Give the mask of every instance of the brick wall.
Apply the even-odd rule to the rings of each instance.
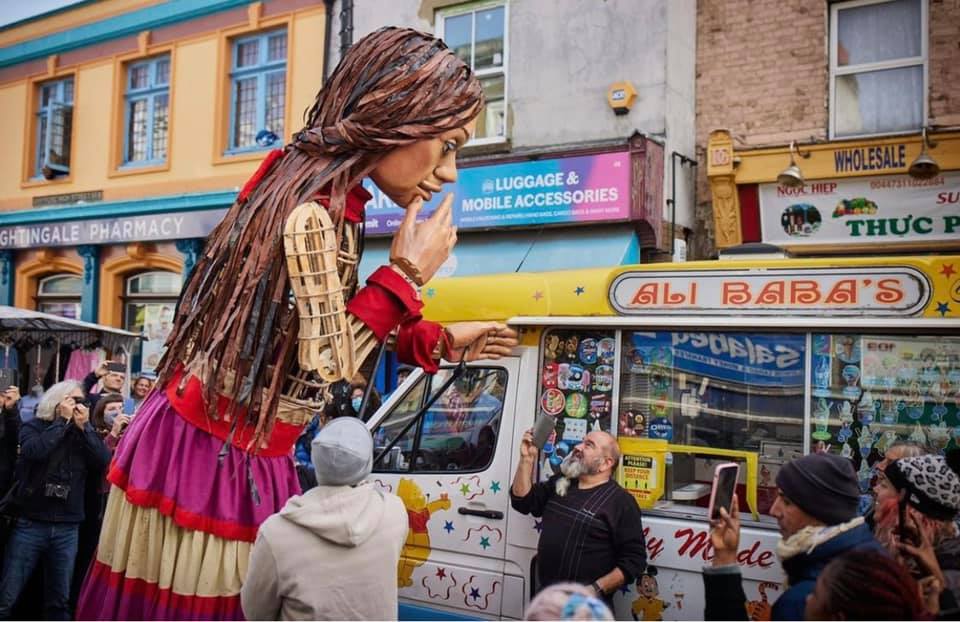
[[[929,34],[929,63],[928,72],[930,84],[929,105],[929,119],[931,124],[943,126],[953,126],[960,125],[960,0],[929,0],[930,29]]]
[[[827,138],[829,122],[827,104],[829,90],[828,37],[829,3],[825,0],[699,0],[698,7],[696,110],[697,148],[700,163],[698,174],[696,225],[690,253],[693,258],[709,257],[714,252],[709,188],[705,178],[706,165],[703,156],[709,131],[726,127],[732,132],[738,148]],[[941,126],[960,126],[960,0],[929,0],[929,123]]]
[[[725,127],[732,132],[739,147],[790,142],[791,138],[806,141],[826,138],[828,122],[826,104],[828,90],[827,23],[827,4],[809,0],[699,0],[698,12],[696,108],[697,148],[699,157],[696,226],[690,249],[692,258],[709,257],[713,252],[712,229],[713,225],[703,156],[709,131]]]

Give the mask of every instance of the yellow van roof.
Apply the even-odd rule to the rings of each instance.
[[[858,268],[910,267],[925,276],[929,287],[928,299],[924,303],[922,317],[960,319],[960,256],[950,256],[912,256],[852,257],[752,260],[721,260],[690,262],[680,264],[664,263],[619,266],[580,270],[533,273],[513,273],[434,279],[423,287],[424,315],[429,319],[445,323],[472,320],[505,320],[522,316],[544,317],[599,316],[614,316],[621,315],[610,303],[610,288],[616,278],[628,273],[642,275],[656,272],[669,281],[673,273],[679,278],[691,272],[739,271],[762,273],[772,268],[814,271],[819,268],[840,268],[855,276]]]

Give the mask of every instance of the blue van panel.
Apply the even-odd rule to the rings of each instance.
[[[477,618],[454,613],[448,611],[435,609],[428,607],[403,603],[399,603],[399,620],[419,620],[432,621],[455,620],[480,620],[483,618]]]

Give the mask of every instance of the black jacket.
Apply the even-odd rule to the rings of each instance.
[[[111,453],[88,421],[82,431],[72,423],[58,417],[53,422],[33,418],[22,426],[20,436],[20,454],[17,464],[17,473],[20,484],[20,516],[35,520],[54,522],[81,522],[84,517],[84,493],[88,472],[103,473],[109,462]],[[66,487],[68,491],[65,499],[49,494],[48,485]]]
[[[0,418],[0,498],[4,495],[12,483],[17,453],[21,423],[18,406],[15,405],[12,409],[3,409]]]
[[[92,413],[101,396],[101,393],[91,393],[92,388],[98,383],[100,379],[95,372],[90,372],[84,379],[82,384],[84,393],[87,397],[87,404],[90,412]]]
[[[517,497],[511,492],[511,504],[516,511],[542,518],[538,547],[537,570],[540,588],[562,581],[572,581],[588,585],[616,568],[622,571],[628,585],[641,576],[646,568],[646,549],[641,512],[634,498],[613,480],[583,491],[574,479],[565,497],[560,497],[555,492],[558,475],[545,482],[535,483],[526,497]],[[608,604],[612,604],[611,596],[607,596]]]
[[[742,577],[739,566],[724,566],[720,567],[704,567],[702,574],[705,591],[705,603],[704,620],[717,620],[744,621],[749,620],[746,609],[747,598],[742,585]]]

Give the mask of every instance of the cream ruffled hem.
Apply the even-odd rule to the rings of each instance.
[[[204,532],[184,529],[156,509],[137,506],[127,500],[123,491],[112,486],[109,496],[97,554],[98,561],[109,566],[114,572],[123,573],[127,579],[140,579],[181,595],[192,595],[204,597],[227,597],[239,594],[247,569],[252,544],[244,541],[227,540]]]

